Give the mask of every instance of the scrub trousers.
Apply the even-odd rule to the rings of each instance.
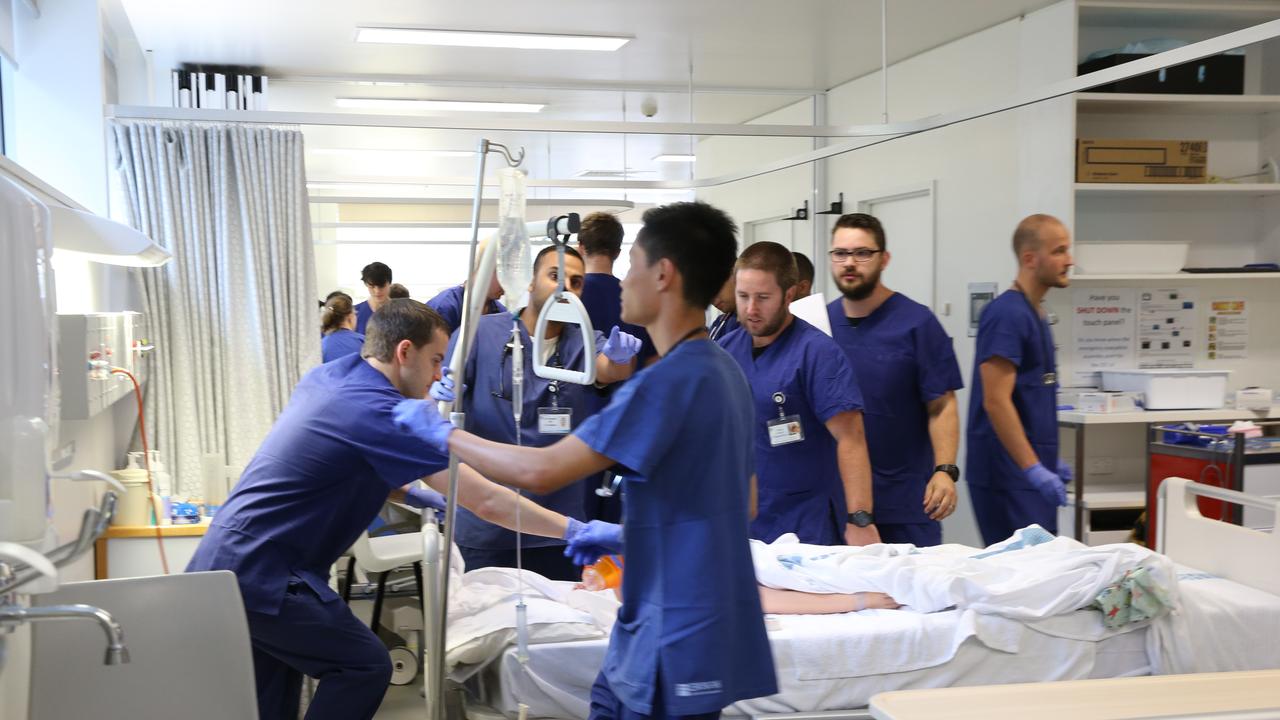
[[[600,672],[591,688],[590,699],[589,720],[719,720],[722,711],[695,715],[671,715],[666,712],[663,703],[662,694],[655,689],[651,712],[647,714],[636,713],[624,705],[615,695],[604,673]]]
[[[875,523],[883,543],[907,543],[920,547],[930,547],[940,545],[942,541],[942,532],[941,523],[936,521],[931,521],[923,523]]]
[[[317,689],[306,714],[306,720],[352,720],[372,718],[381,704],[391,678],[392,668],[387,649],[371,630],[354,616],[346,604],[337,599],[325,603],[302,581],[290,581],[278,616],[247,611],[252,648],[260,720],[294,720],[298,715],[302,675],[318,678]]]
[[[1038,524],[1050,533],[1058,534],[1057,506],[1045,499],[1038,491],[1030,489],[1008,489],[974,485],[970,484],[969,491],[976,520],[985,545],[990,545],[1007,539],[1017,530],[1032,524]]]

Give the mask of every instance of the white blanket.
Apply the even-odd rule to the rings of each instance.
[[[1171,603],[1176,603],[1176,576],[1171,562],[1165,557],[1130,543],[1090,547],[1069,538],[1052,536],[1034,524],[981,553],[955,544],[929,548],[884,544],[860,547],[801,545],[794,535],[784,535],[772,544],[751,541],[757,580],[768,587],[817,593],[883,592],[918,612],[937,612],[952,607],[1024,621],[1034,621],[1066,614],[1088,606],[1103,589],[1119,581],[1127,572],[1144,566],[1167,592]]]

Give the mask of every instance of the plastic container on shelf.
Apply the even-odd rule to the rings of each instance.
[[[1205,370],[1186,368],[1154,368],[1148,369],[1101,370],[1103,390],[1141,393],[1145,410],[1188,409],[1219,409],[1225,407],[1226,383],[1231,370]]]

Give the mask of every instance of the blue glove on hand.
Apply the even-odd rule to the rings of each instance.
[[[448,454],[447,440],[450,433],[457,428],[441,416],[432,401],[413,399],[406,399],[399,402],[393,410],[393,420],[397,428],[418,438],[442,454]]]
[[[447,500],[444,495],[430,488],[412,487],[406,490],[405,503],[413,507],[421,509],[428,508],[438,510],[443,512],[446,508],[447,504]]]
[[[446,367],[442,369],[442,376],[440,380],[434,382],[429,391],[429,395],[433,400],[441,402],[453,402],[455,399],[454,389],[455,385],[454,380],[449,376],[451,372],[451,368]]]
[[[1037,463],[1024,471],[1025,476],[1034,488],[1049,502],[1057,506],[1067,506],[1067,495],[1062,478],[1039,463]]]
[[[1059,459],[1057,466],[1057,473],[1064,484],[1065,483],[1070,483],[1073,479],[1073,473],[1070,466],[1063,460]]]
[[[639,338],[622,331],[615,325],[606,341],[600,350],[607,358],[611,362],[615,364],[626,364],[637,355],[641,348],[641,342]]]
[[[595,520],[585,523],[569,517],[568,527],[564,536],[567,544],[564,554],[580,566],[593,565],[601,556],[622,552],[623,546],[622,529],[621,525]]]

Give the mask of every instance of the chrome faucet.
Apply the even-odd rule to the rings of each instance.
[[[106,665],[117,665],[130,662],[129,652],[125,644],[121,627],[107,611],[97,607],[85,604],[69,604],[40,607],[23,607],[18,605],[0,606],[0,629],[8,630],[21,623],[60,619],[92,619],[97,621],[107,635],[107,647],[104,661]]]

